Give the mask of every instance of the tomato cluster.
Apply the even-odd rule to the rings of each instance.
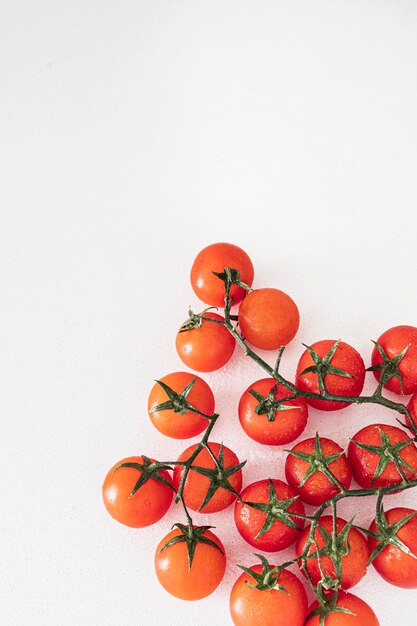
[[[196,526],[191,519],[190,511],[213,514],[233,505],[236,530],[256,551],[276,553],[294,544],[294,561],[313,587],[319,601],[308,608],[307,595],[301,580],[284,566],[271,565],[263,554],[257,555],[262,562],[243,569],[230,594],[230,613],[236,626],[366,625],[379,624],[370,606],[347,591],[362,579],[370,562],[386,581],[398,586],[417,588],[417,511],[407,508],[384,509],[382,496],[417,484],[417,448],[414,442],[417,432],[417,327],[400,326],[389,329],[375,343],[369,369],[377,379],[377,388],[372,398],[361,397],[367,369],[361,356],[351,345],[339,340],[321,340],[305,347],[297,365],[294,382],[286,381],[278,372],[284,346],[291,342],[299,329],[300,314],[294,300],[278,288],[252,288],[254,269],[249,256],[236,245],[222,243],[209,245],[197,255],[189,275],[194,292],[209,308],[197,314],[191,310],[176,334],[176,350],[184,365],[197,372],[209,372],[223,367],[231,357],[237,343],[270,374],[252,383],[243,393],[236,410],[243,432],[261,445],[282,446],[298,440],[287,452],[284,466],[286,482],[270,476],[242,487],[242,468],[245,463],[228,447],[209,438],[217,419],[214,396],[208,384],[198,375],[180,371],[165,375],[152,386],[147,408],[151,422],[164,436],[185,440],[203,434],[201,441],[186,448],[176,461],[159,462],[143,455],[125,458],[110,468],[103,485],[103,501],[109,513],[118,522],[138,529],[157,522],[166,514],[174,498],[183,505],[188,523],[179,523],[160,541],[155,554],[155,572],[162,586],[172,595],[185,600],[196,600],[211,594],[222,580],[226,565],[226,549],[210,526]],[[365,400],[390,407],[405,415],[405,428],[378,422],[364,427],[342,445],[324,436],[300,439],[308,420],[309,407],[323,411],[334,411]],[[336,515],[336,504],[348,495],[362,497],[374,492],[379,494],[375,518],[368,531]],[[413,394],[407,406],[385,399],[381,392],[386,389],[397,394]],[[273,369],[252,350],[279,350],[276,365]],[[212,307],[225,307],[223,316],[213,311]],[[311,506],[319,508],[313,516],[307,512]],[[330,503],[333,514],[323,514]],[[231,305],[240,305],[232,316]],[[352,479],[360,488],[351,490]]]

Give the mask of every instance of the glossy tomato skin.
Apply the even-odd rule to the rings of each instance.
[[[306,427],[308,416],[308,407],[306,402],[302,397],[295,400],[286,400],[283,404],[293,407],[286,410],[276,411],[274,421],[269,421],[267,414],[257,414],[254,409],[259,405],[259,401],[249,392],[253,390],[266,398],[277,382],[272,378],[266,378],[257,381],[248,387],[240,399],[238,412],[241,425],[246,434],[254,440],[261,444],[277,446],[286,444],[298,438]],[[274,395],[276,400],[288,397],[292,394],[280,383]]]
[[[319,506],[341,491],[339,488],[330,482],[323,472],[317,471],[305,481],[304,485],[299,486],[305,475],[309,467],[308,463],[288,453],[285,464],[285,473],[288,484],[299,494],[301,499],[306,503],[315,506]],[[338,459],[328,464],[329,468],[345,489],[349,489],[351,483],[352,475],[351,469],[345,453]],[[338,444],[332,440],[324,437],[320,437],[322,451],[325,456],[342,453],[343,449]],[[309,438],[298,443],[291,449],[298,452],[313,454],[314,450],[315,438]]]
[[[308,602],[306,593],[302,584],[296,576],[289,571],[283,570],[277,582],[288,592],[277,590],[260,590],[251,588],[247,583],[255,585],[255,581],[248,573],[243,573],[233,586],[230,597],[230,611],[234,626],[303,626],[307,613]],[[262,566],[256,565],[249,568],[258,574],[262,572]]]
[[[392,545],[388,545],[383,550],[373,561],[373,564],[378,573],[389,583],[402,588],[417,588],[417,558],[414,558],[398,548]],[[417,514],[396,532],[397,537],[417,556]],[[412,513],[417,513],[415,509],[402,507],[398,507],[390,510],[385,513],[389,525],[395,524],[406,516]],[[369,535],[369,547],[371,552],[376,548],[379,542]],[[374,519],[370,527],[370,532],[377,532],[377,527]]]
[[[163,550],[162,549],[168,541],[181,534],[178,527],[166,535],[157,546],[154,562],[157,578],[166,591],[177,598],[189,601],[201,599],[211,594],[219,585],[224,575],[226,564],[225,548],[219,538],[211,530],[206,530],[202,535],[219,545],[220,551],[211,545],[199,542],[196,547],[191,569],[188,566],[188,557],[187,546],[185,542],[176,543]]]
[[[267,552],[275,552],[285,549],[296,541],[300,531],[292,528],[277,519],[268,531],[260,537],[256,537],[263,527],[266,520],[266,513],[250,506],[246,502],[269,503],[269,496],[270,480],[260,480],[249,485],[242,491],[241,496],[242,501],[236,501],[234,514],[236,527],[242,537],[252,546],[259,550]],[[289,499],[297,495],[294,490],[281,480],[272,479],[276,495],[280,501]],[[288,507],[288,511],[303,515],[305,511],[300,499],[298,499]],[[304,526],[304,520],[290,515],[291,519],[301,530]]]
[[[251,260],[244,250],[234,244],[226,243],[214,243],[201,250],[194,261],[191,270],[190,278],[192,287],[197,297],[210,306],[220,307],[224,306],[225,291],[224,284],[213,272],[222,273],[226,267],[240,271],[240,280],[251,287],[254,276],[254,269]],[[230,292],[234,304],[240,302],[244,296],[245,292],[243,288],[236,285],[232,285]]]
[[[223,325],[215,322],[203,320],[201,327],[178,332],[176,338],[176,347],[178,355],[187,367],[196,371],[207,372],[216,370],[222,367],[228,362],[232,355],[235,347],[235,339]],[[204,317],[220,321],[224,321],[223,317],[213,312],[209,311],[204,314]]]
[[[107,510],[114,519],[125,525],[136,528],[141,528],[153,524],[162,518],[168,510],[171,504],[173,496],[173,490],[166,485],[153,478],[149,478],[136,492],[131,498],[130,495],[141,474],[136,468],[124,468],[116,469],[120,464],[130,462],[143,464],[143,456],[133,456],[121,460],[112,467],[105,478],[102,489],[103,500]],[[160,471],[160,475],[172,485],[171,477],[167,471]]]
[[[348,458],[352,471],[353,477],[360,486],[364,488],[373,488],[391,486],[402,482],[402,478],[393,461],[389,462],[378,479],[373,480],[374,475],[381,455],[360,448],[355,442],[368,445],[381,446],[381,440],[380,429],[388,436],[391,444],[395,444],[404,441],[411,440],[406,432],[399,428],[394,426],[383,424],[373,424],[365,427],[353,436],[348,448]],[[415,473],[410,472],[407,468],[403,467],[404,474],[409,478],[415,478],[417,473],[417,448],[412,442],[400,451],[400,456],[410,467],[415,468]]]
[[[350,378],[330,373],[325,376],[325,382],[328,392],[334,395],[345,396],[359,396],[363,388],[365,377],[365,366],[362,357],[352,346],[344,342],[340,342],[330,364],[348,373],[355,378]],[[301,373],[307,368],[316,365],[306,349],[301,356],[297,367],[296,378],[296,385],[301,391],[319,394],[318,377],[316,372]],[[339,410],[349,405],[349,402],[342,402],[307,398],[308,404],[319,410],[330,411]],[[321,340],[311,345],[321,359],[325,356],[337,340]]]
[[[194,412],[187,412],[183,414],[170,409],[152,412],[153,408],[169,400],[167,392],[156,382],[151,391],[148,400],[148,412],[152,423],[163,435],[178,439],[185,439],[196,436],[207,428],[208,420]],[[215,402],[213,394],[208,384],[198,376],[187,397],[188,402],[202,412],[208,415],[212,415],[215,407]],[[196,376],[187,372],[177,372],[163,376],[160,380],[179,394]]]
[[[404,396],[417,392],[417,328],[412,326],[403,325],[391,328],[384,332],[377,341],[383,349],[387,356],[391,359],[397,356],[405,348],[410,344],[409,348],[405,355],[399,363],[398,367],[403,379]],[[384,386],[389,390],[398,394],[402,394],[401,385],[400,381],[393,376]],[[382,357],[375,346],[372,353],[372,365],[377,365],[383,361]],[[379,382],[381,371],[374,371],[374,374]]]
[[[297,306],[290,296],[280,290],[272,288],[264,288],[255,290],[247,294],[240,306],[238,315],[241,332],[248,342],[259,349],[268,350],[275,350],[288,344],[295,336],[299,328],[300,318]]]
[[[202,475],[191,469],[185,482],[183,493],[184,500],[187,506],[194,511],[198,511],[203,502],[208,489],[210,485],[210,479]],[[201,509],[201,513],[214,513],[223,510],[232,504],[235,500],[237,496],[222,487],[220,487],[208,503]],[[197,456],[193,462],[194,466],[211,469],[215,469],[215,462],[206,449],[203,449]],[[229,468],[239,464],[239,460],[235,453],[223,445],[224,461],[225,468]],[[238,494],[242,487],[242,472],[240,469],[229,477],[229,482]],[[174,470],[173,481],[176,491],[180,483],[183,472],[183,466],[176,465]],[[196,449],[198,444],[194,444],[185,450],[178,459],[178,461],[184,461],[188,459]],[[220,444],[215,442],[209,442],[209,446],[217,459],[219,456],[220,448]]]
[[[346,614],[338,612],[329,614],[325,620],[325,626],[381,626],[374,612],[368,604],[358,597],[350,593],[339,591],[337,605],[347,609],[352,613]],[[308,619],[305,626],[320,626],[320,617],[316,615]],[[308,613],[317,608],[318,604],[317,601],[310,606]]]
[[[351,588],[359,582],[366,574],[369,555],[369,549],[367,540],[360,531],[352,526],[348,534],[349,553],[342,557],[342,574],[341,585],[344,590]],[[310,575],[316,586],[322,577],[317,558],[307,559],[307,568]],[[321,556],[320,563],[324,573],[335,579],[336,573],[332,559],[328,556]],[[314,535],[315,542],[310,546],[308,554],[315,553],[325,547],[326,543],[320,530],[317,528]],[[310,525],[303,530],[296,543],[296,555],[300,556],[304,550],[310,531]],[[333,517],[329,515],[320,517],[319,524],[331,535],[333,531]],[[336,517],[336,530],[339,535],[347,523],[344,519]],[[299,564],[301,566],[301,560]]]

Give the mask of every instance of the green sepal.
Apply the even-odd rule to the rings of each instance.
[[[253,578],[256,584],[254,585],[248,581],[245,581],[248,586],[252,589],[256,589],[261,591],[270,590],[276,590],[288,594],[288,591],[283,586],[278,583],[279,578],[283,569],[281,566],[271,567],[266,557],[260,554],[255,554],[253,555],[260,559],[262,566],[262,572],[260,573],[255,572],[249,568],[241,565],[237,565],[240,569]]]
[[[188,313],[189,317],[181,326],[179,332],[185,332],[190,330],[195,329],[201,328],[204,314],[208,311],[213,309],[218,310],[217,307],[211,307],[213,306],[205,308],[202,312],[197,314],[189,307]]]
[[[297,500],[299,499],[299,495],[285,500],[279,500],[276,494],[274,485],[271,479],[269,479],[269,501],[266,503],[251,502],[245,501],[244,504],[250,507],[263,512],[267,515],[263,526],[256,536],[255,539],[259,538],[269,531],[275,522],[275,521],[279,521],[291,528],[295,530],[300,530],[300,528],[293,520],[290,516],[292,512],[288,512],[289,507]]]
[[[323,452],[320,439],[318,432],[316,432],[314,444],[314,450],[313,454],[292,450],[284,450],[291,455],[309,464],[309,466],[298,486],[300,489],[306,482],[306,481],[318,471],[323,472],[330,481],[336,486],[340,487],[336,478],[332,473],[328,465],[344,456],[344,451],[335,454],[325,455]]]
[[[391,359],[386,353],[382,347],[378,342],[374,341],[373,342],[379,353],[383,361],[370,367],[365,371],[380,371],[381,373],[378,389],[381,388],[393,377],[399,380],[400,384],[401,392],[404,393],[403,378],[399,368],[399,364],[404,357],[411,345],[409,344],[397,355]]]
[[[217,543],[207,537],[204,536],[204,532],[214,527],[212,526],[198,526],[186,525],[179,523],[172,525],[172,529],[176,527],[181,531],[181,534],[176,536],[171,539],[160,549],[159,553],[178,543],[184,542],[187,544],[188,560],[188,569],[190,572],[195,554],[196,548],[198,543],[203,543],[212,546],[224,554],[223,551]]]
[[[148,457],[142,455],[144,463],[127,462],[123,463],[116,467],[114,471],[117,471],[123,468],[132,468],[139,471],[140,475],[131,492],[129,498],[133,497],[138,490],[150,479],[153,479],[165,485],[175,491],[174,486],[162,476],[158,473],[163,470],[172,470],[172,467],[166,464],[156,466]]]
[[[327,374],[332,374],[347,378],[356,378],[353,375],[341,369],[331,365],[331,361],[339,345],[341,340],[337,340],[331,347],[329,351],[322,357],[320,357],[314,348],[305,344],[303,344],[309,353],[314,363],[315,364],[306,368],[298,375],[301,376],[308,373],[316,373],[318,377],[319,394],[323,395],[325,391],[325,378]]]
[[[249,393],[259,402],[253,409],[257,415],[267,415],[267,420],[274,423],[277,412],[296,409],[301,407],[297,405],[290,405],[275,399],[275,395],[278,385],[278,381],[267,395],[268,396],[264,396],[254,389],[250,390]]]
[[[409,548],[397,535],[398,531],[411,519],[417,514],[417,511],[406,515],[395,523],[389,526],[389,524],[381,501],[377,511],[376,522],[377,532],[375,533],[368,532],[373,538],[379,542],[371,554],[368,561],[368,565],[372,563],[375,559],[388,545],[392,545],[405,553],[411,557],[417,559],[417,555],[412,552]]]
[[[254,290],[250,286],[245,283],[240,279],[241,275],[239,271],[233,268],[225,267],[223,272],[212,272],[213,274],[225,283],[227,283],[230,285],[236,285],[244,289],[249,292]]]

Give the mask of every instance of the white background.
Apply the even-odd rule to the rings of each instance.
[[[1,482],[1,585],[0,622],[8,626],[89,626],[229,624],[228,593],[238,573],[235,563],[252,564],[251,550],[235,532],[231,509],[216,517],[196,516],[196,521],[214,523],[230,557],[224,583],[210,598],[198,603],[182,603],[165,594],[152,573],[154,546],[182,514],[174,509],[158,524],[144,531],[127,529],[109,518],[101,502],[101,484],[109,467],[124,456],[141,453],[173,460],[188,444],[165,439],[150,424],[145,407],[153,379],[183,367],[174,350],[174,336],[189,304],[199,307],[187,279],[193,258],[204,245],[221,240],[239,243],[254,260],[257,286],[275,286],[288,292],[298,303],[302,318],[299,335],[288,349],[283,371],[292,377],[303,342],[340,337],[360,349],[368,365],[372,339],[394,324],[417,324],[416,262],[417,138],[417,5],[413,0],[299,1],[101,1],[2,0],[0,5],[1,245]],[[261,448],[241,433],[235,410],[241,393],[260,373],[237,352],[224,370],[204,377],[213,387],[222,417],[214,433],[249,461],[244,471],[244,483],[263,477],[283,477],[283,450]],[[382,626],[415,624],[417,593],[390,587],[372,571],[355,591],[375,608]],[[378,408],[362,407],[326,415],[312,410],[306,436],[318,429],[344,444],[368,421],[392,421],[392,415]],[[357,520],[364,525],[372,520],[371,502],[343,508],[345,517],[360,508]],[[417,505],[414,492],[391,499]]]

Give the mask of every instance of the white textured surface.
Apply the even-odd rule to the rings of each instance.
[[[412,0],[348,1],[139,1],[39,2],[2,0],[0,10],[1,246],[2,293],[1,318],[1,582],[0,622],[8,626],[90,626],[228,624],[228,591],[238,572],[233,563],[251,564],[250,550],[234,531],[231,510],[215,517],[197,517],[198,521],[214,523],[227,548],[229,562],[224,584],[210,599],[189,605],[168,597],[155,581],[152,563],[154,546],[180,514],[172,510],[166,519],[145,531],[132,531],[112,521],[103,510],[100,490],[104,475],[115,460],[141,451],[158,458],[175,458],[187,444],[165,440],[147,421],[146,401],[153,379],[182,367],[174,350],[174,334],[190,303],[197,305],[187,278],[193,257],[204,244],[221,239],[244,246],[255,263],[257,285],[276,286],[289,292],[298,303],[303,318],[299,335],[287,351],[284,370],[291,376],[303,341],[340,337],[356,346],[369,362],[370,340],[397,323],[417,324],[416,264],[417,136],[417,6]],[[282,450],[262,449],[243,436],[237,423],[236,406],[242,390],[260,374],[237,353],[225,370],[205,377],[213,387],[222,416],[215,433],[248,461],[244,482],[268,476],[283,477]],[[356,591],[375,608],[382,626],[415,624],[417,594],[388,586],[371,571]],[[306,435],[318,429],[343,443],[367,421],[392,419],[386,412],[365,406],[323,416],[313,410]],[[360,523],[367,524],[372,515],[361,501]],[[416,506],[415,493],[405,499]]]

